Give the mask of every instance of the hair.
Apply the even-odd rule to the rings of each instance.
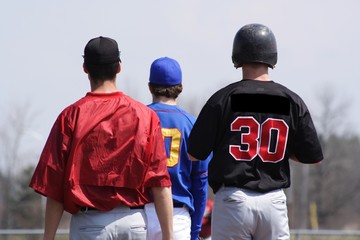
[[[85,63],[85,67],[87,68],[88,73],[93,81],[96,83],[98,82],[102,82],[106,80],[113,79],[115,79],[117,72],[119,64],[119,62],[116,62],[116,63],[101,65],[96,65]]]
[[[157,85],[155,84],[149,83],[149,87],[150,91],[155,97],[159,97],[163,96],[168,98],[172,98],[176,99],[179,95],[182,92],[183,88],[182,84],[180,84],[172,86]]]

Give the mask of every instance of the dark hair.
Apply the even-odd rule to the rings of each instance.
[[[102,82],[106,80],[113,79],[116,77],[117,72],[119,64],[119,62],[116,62],[116,63],[101,65],[96,65],[85,63],[85,66],[91,78],[94,82]]]
[[[163,97],[172,98],[177,98],[180,93],[182,92],[183,88],[182,84],[180,84],[172,86],[166,86],[149,83],[149,88],[151,93],[156,97],[165,96]]]

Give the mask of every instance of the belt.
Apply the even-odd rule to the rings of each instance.
[[[97,209],[92,207],[81,207],[80,210],[82,212],[92,211],[96,210],[97,211],[101,211]],[[134,206],[128,208],[132,209],[144,209],[144,205],[140,206]]]
[[[101,211],[97,209],[92,207],[81,207],[80,210],[81,212],[94,211]],[[173,202],[173,207],[176,208],[180,208],[184,207],[184,204],[179,202]],[[138,206],[128,207],[131,209],[144,209],[144,205],[140,206]]]

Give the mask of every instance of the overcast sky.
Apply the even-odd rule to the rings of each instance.
[[[271,1],[267,0],[253,1],[228,0],[222,1],[200,0],[171,0],[135,1],[107,0],[103,1],[87,0],[65,1],[34,0],[26,1],[12,0],[0,2],[0,54],[1,84],[6,88],[1,95],[0,110],[4,117],[16,106],[27,104],[36,115],[31,133],[33,143],[41,150],[54,121],[61,110],[81,97],[90,89],[87,77],[82,70],[82,56],[84,47],[90,39],[101,35],[113,38],[118,42],[121,53],[122,71],[117,79],[120,90],[146,104],[152,101],[147,86],[150,65],[155,58],[166,56],[177,59],[182,67],[184,90],[179,100],[181,105],[186,107],[185,103],[192,103],[192,107],[200,108],[211,94],[219,88],[242,78],[241,71],[234,68],[231,59],[232,43],[236,32],[244,25],[250,23],[262,23],[271,28],[277,38],[278,48],[278,63],[275,69],[270,71],[270,77],[302,96],[314,116],[320,115],[319,96],[325,92],[332,93],[335,100],[349,103],[347,111],[342,113],[343,123],[355,132],[360,133],[360,128],[355,124],[360,117],[360,96],[359,92],[360,80],[359,66],[360,46],[360,19],[359,14],[360,4],[359,0],[309,0],[295,1],[283,0]]]

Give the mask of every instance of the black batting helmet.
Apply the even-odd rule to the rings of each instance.
[[[243,64],[248,63],[266,63],[269,67],[274,68],[277,62],[277,46],[275,37],[271,29],[264,25],[254,23],[256,24],[249,24],[244,26],[236,33],[233,44],[232,59],[235,68],[242,67]]]

